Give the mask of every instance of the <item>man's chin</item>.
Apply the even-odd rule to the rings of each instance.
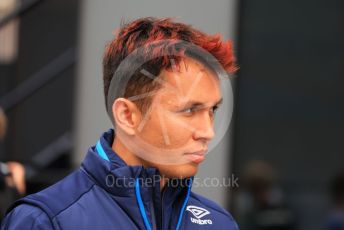
[[[171,179],[181,179],[188,178],[194,176],[195,176],[198,171],[198,164],[192,162],[185,164],[181,165],[177,165],[160,167],[159,168],[160,173],[163,177]]]

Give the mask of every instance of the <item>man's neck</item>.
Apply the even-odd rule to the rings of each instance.
[[[143,165],[145,166],[143,161],[129,150],[119,139],[115,137],[112,145],[112,149],[118,154],[121,159],[123,159],[126,164],[131,166],[138,165]]]
[[[146,162],[130,151],[119,139],[115,137],[113,142],[112,147],[113,151],[117,153],[117,154],[127,165],[132,166],[142,165],[145,167],[149,167]],[[167,178],[162,177],[160,180],[160,190],[161,192],[168,180]]]

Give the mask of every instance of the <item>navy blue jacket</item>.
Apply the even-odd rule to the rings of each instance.
[[[238,230],[237,225],[229,213],[213,202],[203,197],[191,192],[192,178],[181,180],[175,180],[175,183],[169,183],[160,191],[159,173],[157,169],[140,166],[128,166],[111,148],[114,133],[111,129],[101,137],[96,146],[90,148],[80,168],[56,184],[40,192],[28,196],[16,202],[9,210],[1,225],[1,229],[81,229],[167,229],[218,229]]]

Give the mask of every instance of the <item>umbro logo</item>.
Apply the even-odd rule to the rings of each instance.
[[[186,210],[191,212],[195,217],[199,219],[206,215],[210,214],[211,213],[207,210],[203,208],[195,206],[194,206],[191,205],[187,206]]]
[[[191,205],[187,206],[186,210],[192,213],[195,218],[191,217],[190,216],[191,222],[201,225],[208,224],[212,224],[212,221],[209,219],[200,219],[203,217],[211,213],[207,210],[203,208],[196,206]]]

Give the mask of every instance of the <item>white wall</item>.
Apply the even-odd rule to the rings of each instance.
[[[191,0],[185,1],[177,0],[169,1],[147,0],[143,1],[105,0],[83,0],[80,21],[81,26],[79,34],[79,59],[80,61],[78,73],[76,101],[75,132],[76,145],[74,159],[77,164],[83,159],[85,153],[89,146],[95,144],[100,134],[112,126],[105,111],[102,83],[102,58],[105,44],[113,38],[113,31],[118,28],[122,19],[129,20],[144,16],[167,17],[176,17],[179,21],[190,24],[203,31],[211,34],[220,33],[226,38],[235,39],[236,9],[237,0],[220,0],[216,1],[202,0]],[[207,160],[203,163],[197,176],[202,178],[209,177],[214,177],[221,178],[228,175],[230,155],[229,148],[229,134],[221,144],[208,155]],[[223,206],[226,204],[228,196],[228,190],[222,187],[210,188],[193,188],[192,190],[216,201]]]

